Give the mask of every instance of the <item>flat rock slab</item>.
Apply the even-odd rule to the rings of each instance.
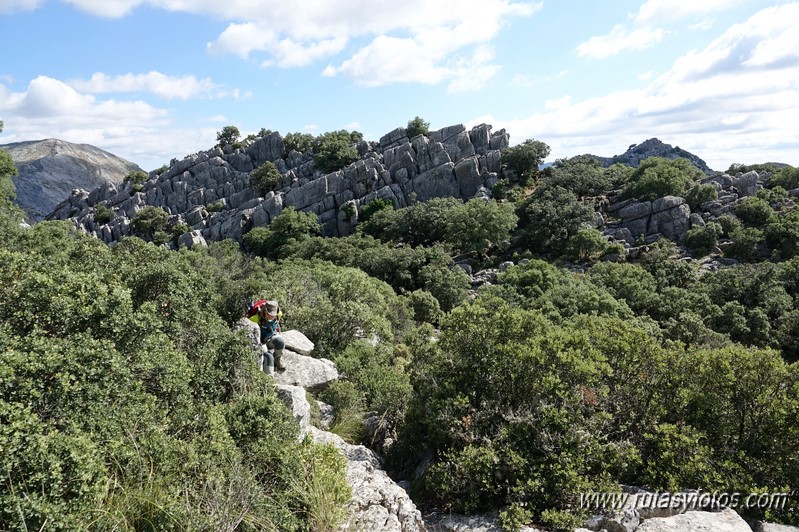
[[[300,439],[307,433],[310,420],[310,405],[306,397],[306,392],[303,387],[279,384],[276,387],[278,392],[278,396],[286,405],[291,412],[295,420],[298,424],[301,430]]]
[[[299,386],[314,392],[323,389],[330,383],[338,379],[338,372],[333,362],[326,359],[319,359],[294,353],[287,350],[283,352],[282,361],[287,368],[283,371],[276,372],[273,377],[276,383],[288,385]]]
[[[295,330],[289,330],[280,333],[286,343],[286,349],[302,355],[309,356],[313,350],[315,346],[302,332]]]
[[[748,524],[734,511],[730,509],[726,509],[720,512],[691,511],[670,517],[647,519],[637,528],[635,532],[753,532]]]

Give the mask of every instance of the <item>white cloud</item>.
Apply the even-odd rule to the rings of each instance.
[[[17,11],[32,10],[37,8],[42,2],[42,0],[0,0],[0,13],[7,13]]]
[[[135,74],[131,73],[114,76],[99,72],[93,74],[89,80],[71,80],[67,82],[70,86],[79,91],[92,94],[135,92],[149,92],[166,99],[217,98],[226,97],[241,98],[245,94],[238,89],[230,91],[215,83],[210,78],[198,79],[194,76],[168,76],[156,71],[152,71],[145,74]]]
[[[631,24],[616,24],[608,34],[593,37],[578,45],[576,51],[578,56],[601,59],[616,55],[626,50],[644,50],[660,42],[666,34],[666,30],[661,26],[672,24],[687,18],[701,17],[735,7],[746,0],[648,0],[641,5],[636,15],[631,15]],[[713,24],[713,20],[701,20],[689,27],[695,30],[708,30]]]
[[[746,0],[647,0],[641,7],[634,18],[635,24],[642,25],[660,24],[673,22],[690,17],[702,16],[733,8]]]
[[[552,146],[552,158],[565,157],[587,152],[607,156],[622,153],[628,145],[656,136],[665,142],[679,146],[705,159],[712,168],[725,169],[733,162],[763,162],[771,159],[798,165],[799,141],[796,126],[799,121],[799,42],[792,21],[799,20],[799,3],[763,9],[744,23],[731,27],[704,49],[692,52],[676,60],[670,70],[655,79],[644,89],[616,92],[580,101],[559,100],[552,102],[541,112],[521,119],[501,120],[488,116],[477,117],[468,124],[490,123],[513,133],[515,143],[531,137],[542,140]]]
[[[643,28],[630,31],[623,25],[617,25],[606,35],[593,37],[577,46],[577,55],[581,57],[598,58],[606,58],[628,49],[641,50],[648,48],[662,40],[665,33],[662,29]]]
[[[4,143],[43,138],[57,138],[71,142],[92,144],[139,164],[146,169],[157,167],[179,154],[193,153],[214,143],[216,129],[208,126],[174,129],[168,112],[138,100],[99,99],[93,95],[81,92],[59,80],[40,75],[31,81],[23,92],[12,92],[4,85],[0,84],[0,113],[3,117],[5,128],[2,139]]]
[[[62,0],[88,12],[103,17],[122,17],[139,6],[146,5],[167,10],[195,13],[231,21],[226,29],[213,41],[206,44],[210,53],[231,54],[263,66],[302,67],[324,59],[332,62],[322,73],[327,76],[344,75],[352,77],[358,84],[368,86],[384,85],[396,82],[449,83],[450,91],[470,90],[483,85],[500,67],[487,59],[485,48],[511,19],[531,15],[543,7],[543,1],[519,0],[408,0],[401,2],[385,0],[308,0],[301,2],[286,2],[281,0],[134,0]],[[469,64],[482,70],[467,78],[462,71]],[[344,59],[335,57],[344,52],[348,53]]]

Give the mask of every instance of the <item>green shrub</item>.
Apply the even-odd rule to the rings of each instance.
[[[221,131],[218,131],[216,135],[217,141],[217,147],[223,147],[227,145],[232,145],[237,143],[240,136],[240,130],[235,126],[229,125],[224,127]]]
[[[124,180],[125,182],[129,182],[135,185],[141,185],[146,182],[148,178],[148,174],[146,172],[139,170],[135,171],[132,171],[128,173]]]
[[[355,145],[363,139],[362,133],[355,131],[351,132],[344,130],[323,133],[315,139],[313,144],[314,154],[314,162],[319,169],[327,173],[338,170],[358,160],[358,154]]]
[[[132,220],[131,225],[135,233],[145,239],[150,240],[154,238],[156,233],[163,232],[166,226],[169,217],[168,213],[159,207],[151,206],[147,206],[136,212]]]
[[[424,322],[436,324],[442,315],[442,313],[439,302],[432,294],[424,290],[416,290],[408,294],[410,305],[414,312],[414,319],[418,322]]]
[[[568,259],[578,261],[587,261],[597,258],[606,252],[608,244],[607,240],[600,231],[592,228],[581,228],[568,240],[564,254]]]
[[[321,228],[316,215],[311,212],[296,211],[293,207],[288,207],[275,217],[267,227],[256,227],[243,236],[244,249],[259,256],[274,259],[278,258],[283,247],[303,240],[321,233]]]
[[[97,205],[94,209],[94,221],[98,224],[102,225],[106,224],[112,220],[114,215],[114,211],[104,205]]]
[[[634,171],[630,177],[629,183],[622,193],[624,197],[632,197],[642,200],[654,200],[668,195],[683,196],[690,185],[705,176],[700,170],[691,164],[689,160],[681,158],[673,159],[668,159],[657,157],[649,157],[640,163],[639,167]]]
[[[260,195],[264,196],[269,192],[276,190],[281,186],[283,178],[274,163],[268,161],[253,171],[251,175],[251,181],[253,186],[258,190]]]
[[[417,116],[412,120],[409,120],[407,124],[406,133],[409,138],[413,138],[419,135],[427,135],[429,132],[429,122],[424,121],[421,117]]]
[[[367,222],[376,212],[383,210],[393,210],[394,206],[391,200],[383,198],[377,198],[362,207],[359,219],[361,223]]]
[[[172,228],[171,233],[172,237],[172,241],[176,246],[179,238],[184,234],[192,231],[192,228],[187,224],[182,222],[175,224]]]
[[[716,248],[719,238],[723,232],[722,225],[712,222],[702,226],[694,227],[688,231],[684,239],[684,243],[692,252],[696,256],[703,256],[707,255]]]
[[[689,190],[685,197],[686,201],[690,207],[692,211],[697,211],[701,204],[718,198],[718,193],[716,187],[710,184],[696,184]]]
[[[544,182],[550,186],[560,186],[575,193],[578,197],[599,195],[611,188],[611,176],[596,158],[588,155],[581,155],[568,159],[560,159],[556,161],[550,175],[544,178]]]
[[[296,132],[294,133],[288,133],[283,139],[285,152],[284,157],[288,155],[290,152],[295,150],[300,153],[305,153],[313,147],[314,140],[314,136],[310,134],[305,134]]]
[[[758,245],[763,242],[764,236],[762,231],[753,227],[737,229],[728,235],[732,241],[732,245],[727,249],[726,253],[730,256],[741,260],[745,262],[755,261],[758,256]]]
[[[790,190],[799,188],[799,168],[791,167],[784,167],[776,171],[772,176],[770,182],[770,186],[775,187],[779,186],[786,190]]]
[[[550,147],[543,142],[531,139],[527,139],[522,143],[516,146],[510,147],[502,151],[501,158],[501,165],[512,173],[514,177],[512,181],[526,186],[532,184],[536,178],[538,174],[539,167],[550,152]]]
[[[223,210],[225,205],[223,201],[218,201],[213,203],[206,206],[206,210],[210,213],[212,213],[219,212]]]
[[[559,186],[551,187],[542,185],[516,210],[519,217],[519,225],[525,242],[533,251],[544,253],[548,252],[561,253],[571,237],[577,234],[583,223],[594,219],[594,211],[592,207],[582,202],[574,193]]]
[[[736,205],[735,210],[735,215],[745,223],[749,225],[758,226],[764,225],[771,220],[775,213],[767,201],[757,197],[748,197]]]
[[[743,226],[741,222],[735,215],[729,214],[724,214],[715,221],[721,226],[722,232],[721,236],[725,238],[730,238],[730,235],[737,230],[742,229]]]
[[[357,209],[354,204],[348,203],[341,209],[345,216],[347,220],[352,220],[357,214]]]

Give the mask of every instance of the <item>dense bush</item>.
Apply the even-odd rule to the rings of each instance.
[[[338,131],[328,132],[318,136],[313,142],[314,156],[314,162],[319,169],[326,173],[335,171],[344,167],[358,159],[358,154],[354,146],[363,139],[362,134],[356,131],[351,132],[344,130]]]
[[[692,211],[697,211],[701,204],[718,198],[718,192],[715,186],[708,184],[696,184],[688,190],[685,198]]]
[[[519,226],[522,231],[525,242],[532,251],[546,253],[562,253],[570,238],[577,234],[583,223],[593,220],[594,212],[592,207],[584,203],[572,192],[560,186],[541,186],[516,210],[519,217]]]
[[[550,148],[543,142],[531,139],[527,139],[521,144],[503,150],[501,156],[501,164],[512,174],[511,180],[526,186],[534,182],[538,174],[539,167],[550,152]]]
[[[419,135],[427,135],[429,132],[429,122],[424,121],[421,117],[417,116],[413,120],[409,120],[407,124],[406,131],[407,136],[411,138],[415,137]]]
[[[251,180],[252,184],[259,192],[262,196],[281,187],[283,177],[278,170],[274,163],[268,161],[253,171],[251,175]]]
[[[784,167],[774,172],[769,183],[773,187],[781,187],[786,190],[790,190],[799,188],[799,168],[791,167]]]
[[[690,229],[684,238],[684,243],[692,252],[696,256],[703,256],[707,255],[715,249],[718,243],[718,239],[722,234],[723,230],[721,225],[712,221],[704,226],[697,226]]]
[[[146,239],[151,240],[155,237],[156,233],[163,231],[165,228],[169,217],[168,213],[159,207],[153,206],[147,206],[136,212],[130,224],[136,235]]]
[[[238,142],[240,137],[240,133],[239,129],[235,126],[230,125],[223,127],[222,131],[218,131],[216,136],[217,140],[217,146],[222,147],[228,145],[232,145]]]
[[[612,185],[613,177],[601,164],[597,158],[585,155],[581,155],[568,159],[561,159],[557,160],[550,174],[544,178],[544,183],[551,186],[560,186],[574,193],[580,197],[598,195],[610,189]]]
[[[310,212],[297,211],[292,207],[287,207],[265,227],[257,227],[244,235],[243,242],[244,249],[259,256],[274,259],[281,257],[281,249],[285,246],[290,245],[319,234],[321,229],[317,216]]]
[[[656,157],[649,157],[641,162],[639,166],[630,177],[629,183],[623,192],[625,197],[632,197],[642,200],[653,200],[667,195],[684,196],[690,185],[701,179],[704,175],[700,170],[691,164],[689,160],[681,158],[673,159],[668,159]]]
[[[321,526],[333,527],[349,494],[344,483],[342,458],[329,450],[297,441],[298,427],[262,373],[258,372],[247,340],[233,332],[217,312],[224,298],[217,290],[218,272],[228,268],[201,249],[174,253],[131,237],[110,248],[93,238],[79,235],[70,224],[46,222],[24,230],[16,224],[0,224],[0,368],[0,522],[4,530],[140,529],[145,530],[255,529],[306,530]]]
[[[748,197],[736,205],[735,210],[735,215],[746,224],[753,226],[760,226],[766,224],[774,217],[775,213],[767,201],[757,197]]]

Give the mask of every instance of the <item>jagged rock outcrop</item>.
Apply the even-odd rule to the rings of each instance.
[[[345,476],[353,494],[347,506],[347,517],[338,529],[368,532],[374,531],[421,532],[425,530],[421,515],[405,490],[393,481],[381,467],[380,459],[374,452],[364,446],[348,444],[341,437],[310,425],[311,409],[306,392],[323,387],[338,378],[338,372],[331,361],[291,352],[288,347],[302,346],[309,354],[314,344],[298,331],[291,330],[281,333],[288,338],[286,350],[283,354],[286,370],[274,374],[273,378],[280,398],[286,405],[300,428],[300,439],[308,433],[316,443],[333,445],[346,457],[347,463]],[[259,326],[247,318],[241,318],[233,328],[245,331],[253,349],[253,363],[261,351]],[[320,411],[330,424],[333,415],[329,406],[320,403]]]
[[[751,532],[752,530],[749,526],[734,510],[726,509],[718,512],[692,511],[666,518],[653,518],[645,520],[634,530],[638,532],[694,532],[703,531],[726,532]]]
[[[714,171],[709,168],[704,160],[689,152],[678,147],[674,147],[661,141],[656,138],[651,138],[639,144],[634,144],[630,146],[624,154],[618,155],[611,157],[592,156],[600,161],[606,167],[619,163],[634,167],[638,167],[643,160],[650,157],[660,157],[669,159],[682,158],[688,159],[692,164],[708,175],[714,174]]]
[[[691,226],[691,211],[684,198],[672,196],[668,196],[652,201],[637,202],[629,200],[607,206],[607,212],[612,215],[621,219],[620,228],[628,230],[624,232],[614,232],[615,237],[631,243],[641,236],[650,241],[655,240],[661,236],[673,240],[680,240]],[[614,227],[614,231],[618,228]]]
[[[425,517],[425,524],[430,530],[434,530],[438,532],[503,532],[498,523],[497,515],[486,515],[466,516],[455,514],[433,514]],[[540,529],[524,526],[519,529],[519,532],[535,532]]]
[[[161,207],[171,215],[170,224],[185,223],[209,242],[231,238],[237,240],[254,227],[268,225],[286,206],[315,213],[327,236],[339,236],[351,233],[361,207],[377,198],[388,199],[397,207],[404,207],[413,201],[424,201],[439,197],[455,197],[469,199],[483,193],[497,181],[500,170],[500,150],[508,146],[509,138],[505,131],[491,132],[491,126],[483,124],[468,131],[460,124],[409,139],[404,128],[395,129],[375,143],[363,142],[358,146],[361,159],[335,172],[324,174],[314,166],[312,154],[286,153],[282,138],[277,132],[248,142],[244,149],[217,148],[172,161],[170,167],[161,174],[151,173],[147,182],[140,185],[129,183],[119,187],[106,185],[90,191],[76,189],[48,215],[47,219],[72,219],[76,226],[110,243],[132,233],[130,222],[137,211],[148,205]],[[250,172],[267,161],[273,162],[284,177],[279,189],[262,197],[251,184]],[[95,219],[99,205],[111,209],[114,217],[109,221]]]
[[[16,188],[17,202],[29,217],[37,221],[41,220],[76,188],[91,190],[107,183],[119,185],[130,172],[140,170],[135,164],[103,150],[86,144],[76,144],[56,139],[36,140],[0,145],[11,157],[19,171],[18,175],[12,178]]]
[[[380,461],[375,453],[364,446],[348,444],[340,436],[311,427],[309,432],[316,443],[333,445],[342,452],[347,459],[346,478],[352,489],[352,497],[347,506],[348,515],[340,530],[363,531],[408,532],[424,531],[425,527],[421,515],[405,490],[392,481],[381,467]]]

